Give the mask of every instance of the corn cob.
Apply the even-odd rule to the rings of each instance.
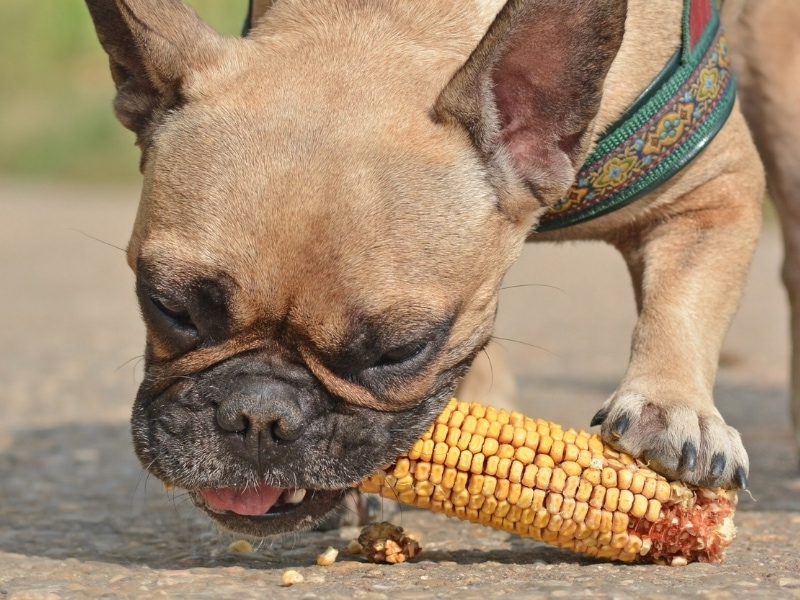
[[[677,565],[695,561],[720,563],[736,532],[732,519],[736,503],[736,492],[699,488],[666,480],[641,462],[604,444],[599,436],[570,429],[546,421],[453,399],[408,453],[359,484],[361,492],[376,493],[399,502],[514,533],[599,558]]]

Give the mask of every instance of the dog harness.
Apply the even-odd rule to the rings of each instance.
[[[735,101],[734,76],[730,70],[728,45],[720,24],[718,0],[684,0],[682,45],[657,77],[615,124],[607,129],[579,171],[575,182],[566,197],[562,198],[543,215],[536,230],[546,231],[577,224],[616,210],[652,191],[683,168],[704,149],[720,130],[729,116]]]

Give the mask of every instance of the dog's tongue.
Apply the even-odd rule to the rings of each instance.
[[[200,490],[200,494],[210,507],[219,510],[225,510],[242,515],[261,515],[266,513],[277,501],[284,489],[263,484],[256,486],[249,486],[245,488],[231,487]]]

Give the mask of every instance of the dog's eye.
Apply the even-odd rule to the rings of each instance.
[[[421,354],[423,350],[427,347],[428,343],[426,342],[417,341],[399,346],[384,352],[374,364],[373,367],[386,367],[400,364],[408,361]]]
[[[150,300],[159,311],[179,325],[186,327],[194,327],[188,309],[183,305],[176,301],[158,296],[151,296]]]

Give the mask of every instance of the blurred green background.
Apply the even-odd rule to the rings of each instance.
[[[86,7],[81,0],[0,0],[0,142],[0,177],[52,179],[95,182],[138,182],[138,150],[134,145],[134,135],[115,121],[111,107],[114,91],[105,55],[98,42]],[[229,35],[238,35],[245,17],[247,0],[188,0],[198,13],[220,32]]]

